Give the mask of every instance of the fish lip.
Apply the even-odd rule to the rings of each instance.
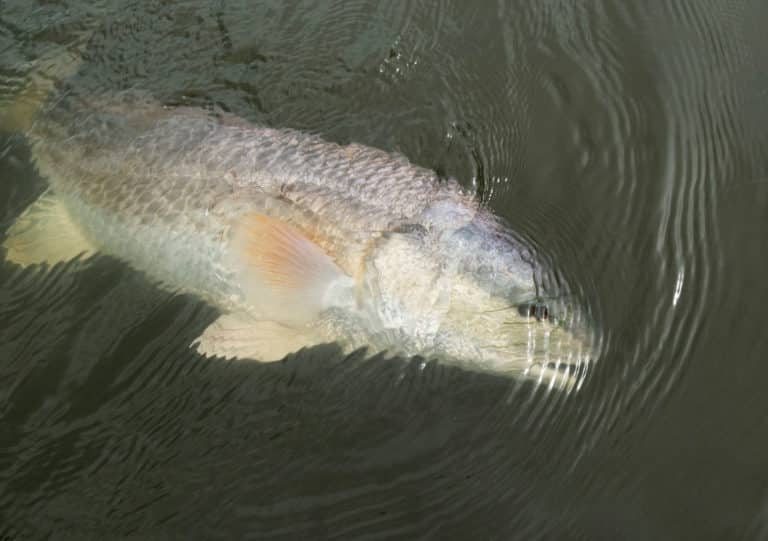
[[[548,305],[537,299],[519,303],[516,306],[519,315],[525,317],[530,317],[535,318],[538,322],[547,321],[551,323],[555,321],[554,315]]]

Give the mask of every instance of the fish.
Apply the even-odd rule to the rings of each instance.
[[[350,352],[361,348],[396,356],[432,359],[469,370],[547,382],[552,387],[572,389],[591,357],[589,343],[549,317],[535,317],[540,301],[536,256],[499,217],[454,178],[444,178],[398,154],[355,143],[339,144],[298,130],[258,125],[221,109],[167,105],[139,89],[89,95],[64,86],[40,108],[26,134],[35,168],[49,187],[10,227],[3,243],[6,259],[21,265],[52,264],[85,255],[103,254],[117,258],[168,290],[195,296],[218,310],[220,316],[190,345],[206,356],[274,362],[305,348],[333,342]]]

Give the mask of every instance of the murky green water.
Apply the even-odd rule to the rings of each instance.
[[[117,261],[102,257],[39,270],[0,264],[0,539],[164,539],[168,538],[345,539],[768,539],[768,343],[765,326],[768,202],[768,4],[762,1],[632,1],[398,2],[50,2],[0,2],[0,96],[7,103],[22,90],[34,65],[81,50],[80,84],[98,91],[140,88],[171,104],[216,105],[256,123],[307,130],[339,143],[353,141],[403,153],[414,162],[457,178],[555,262],[600,327],[601,352],[579,392],[567,394],[437,364],[340,355],[333,347],[313,349],[274,365],[204,359],[187,346],[217,314],[197,299],[169,294]],[[5,134],[0,142],[0,217],[3,231],[46,185],[32,168],[23,134]]]

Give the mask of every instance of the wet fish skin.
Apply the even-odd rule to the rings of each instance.
[[[229,216],[240,208],[266,209],[309,229],[318,229],[322,244],[350,272],[352,265],[345,258],[385,232],[395,230],[402,225],[423,222],[426,208],[443,206],[461,209],[464,223],[478,217],[494,223],[456,183],[439,179],[432,171],[410,164],[404,157],[356,144],[340,146],[300,132],[257,127],[229,114],[212,115],[198,108],[167,108],[138,93],[126,92],[110,99],[67,97],[56,101],[42,116],[31,133],[34,161],[55,192],[65,195],[99,245],[132,259],[132,254],[144,261],[158,241],[168,248],[173,244],[163,235],[142,237],[142,243],[123,238],[125,227],[157,228],[174,237],[194,234],[214,246],[227,230]],[[164,279],[178,281],[177,273],[171,273]],[[280,200],[289,204],[278,211]]]
[[[297,325],[291,317],[283,317],[277,302],[263,302],[250,292],[239,260],[233,264],[236,231],[242,216],[263,215],[294,227],[326,253],[346,279],[324,293],[329,305],[309,323],[320,340],[347,342],[355,346],[368,345],[403,353],[441,356],[502,372],[520,373],[530,368],[529,330],[510,334],[510,322],[522,322],[513,306],[536,298],[531,254],[500,223],[453,179],[444,179],[400,156],[357,144],[343,146],[297,131],[256,126],[230,114],[185,107],[166,107],[140,93],[131,91],[103,97],[60,94],[41,114],[29,134],[35,163],[86,235],[101,251],[122,259],[170,288],[196,294],[226,313],[246,313],[254,319]]]

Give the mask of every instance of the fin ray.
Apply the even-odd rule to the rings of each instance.
[[[343,294],[351,290],[352,279],[345,274],[322,248],[301,231],[287,222],[258,213],[251,213],[241,217],[236,225],[233,241],[234,254],[242,271],[242,280],[246,288],[246,293],[251,301],[266,310],[270,318],[290,322],[305,322],[310,320],[322,310],[339,302]]]
[[[97,251],[93,245],[83,234],[78,226],[73,222],[67,209],[61,200],[49,190],[43,194],[19,216],[6,233],[6,238],[3,244],[6,259],[23,266],[45,263],[52,264],[73,259],[78,256],[91,254]]]
[[[255,320],[246,314],[233,313],[223,315],[206,328],[202,334],[192,344],[202,355],[246,359],[264,362],[279,361],[289,354],[304,348],[325,342],[318,334],[308,328],[286,326],[276,322]]]

